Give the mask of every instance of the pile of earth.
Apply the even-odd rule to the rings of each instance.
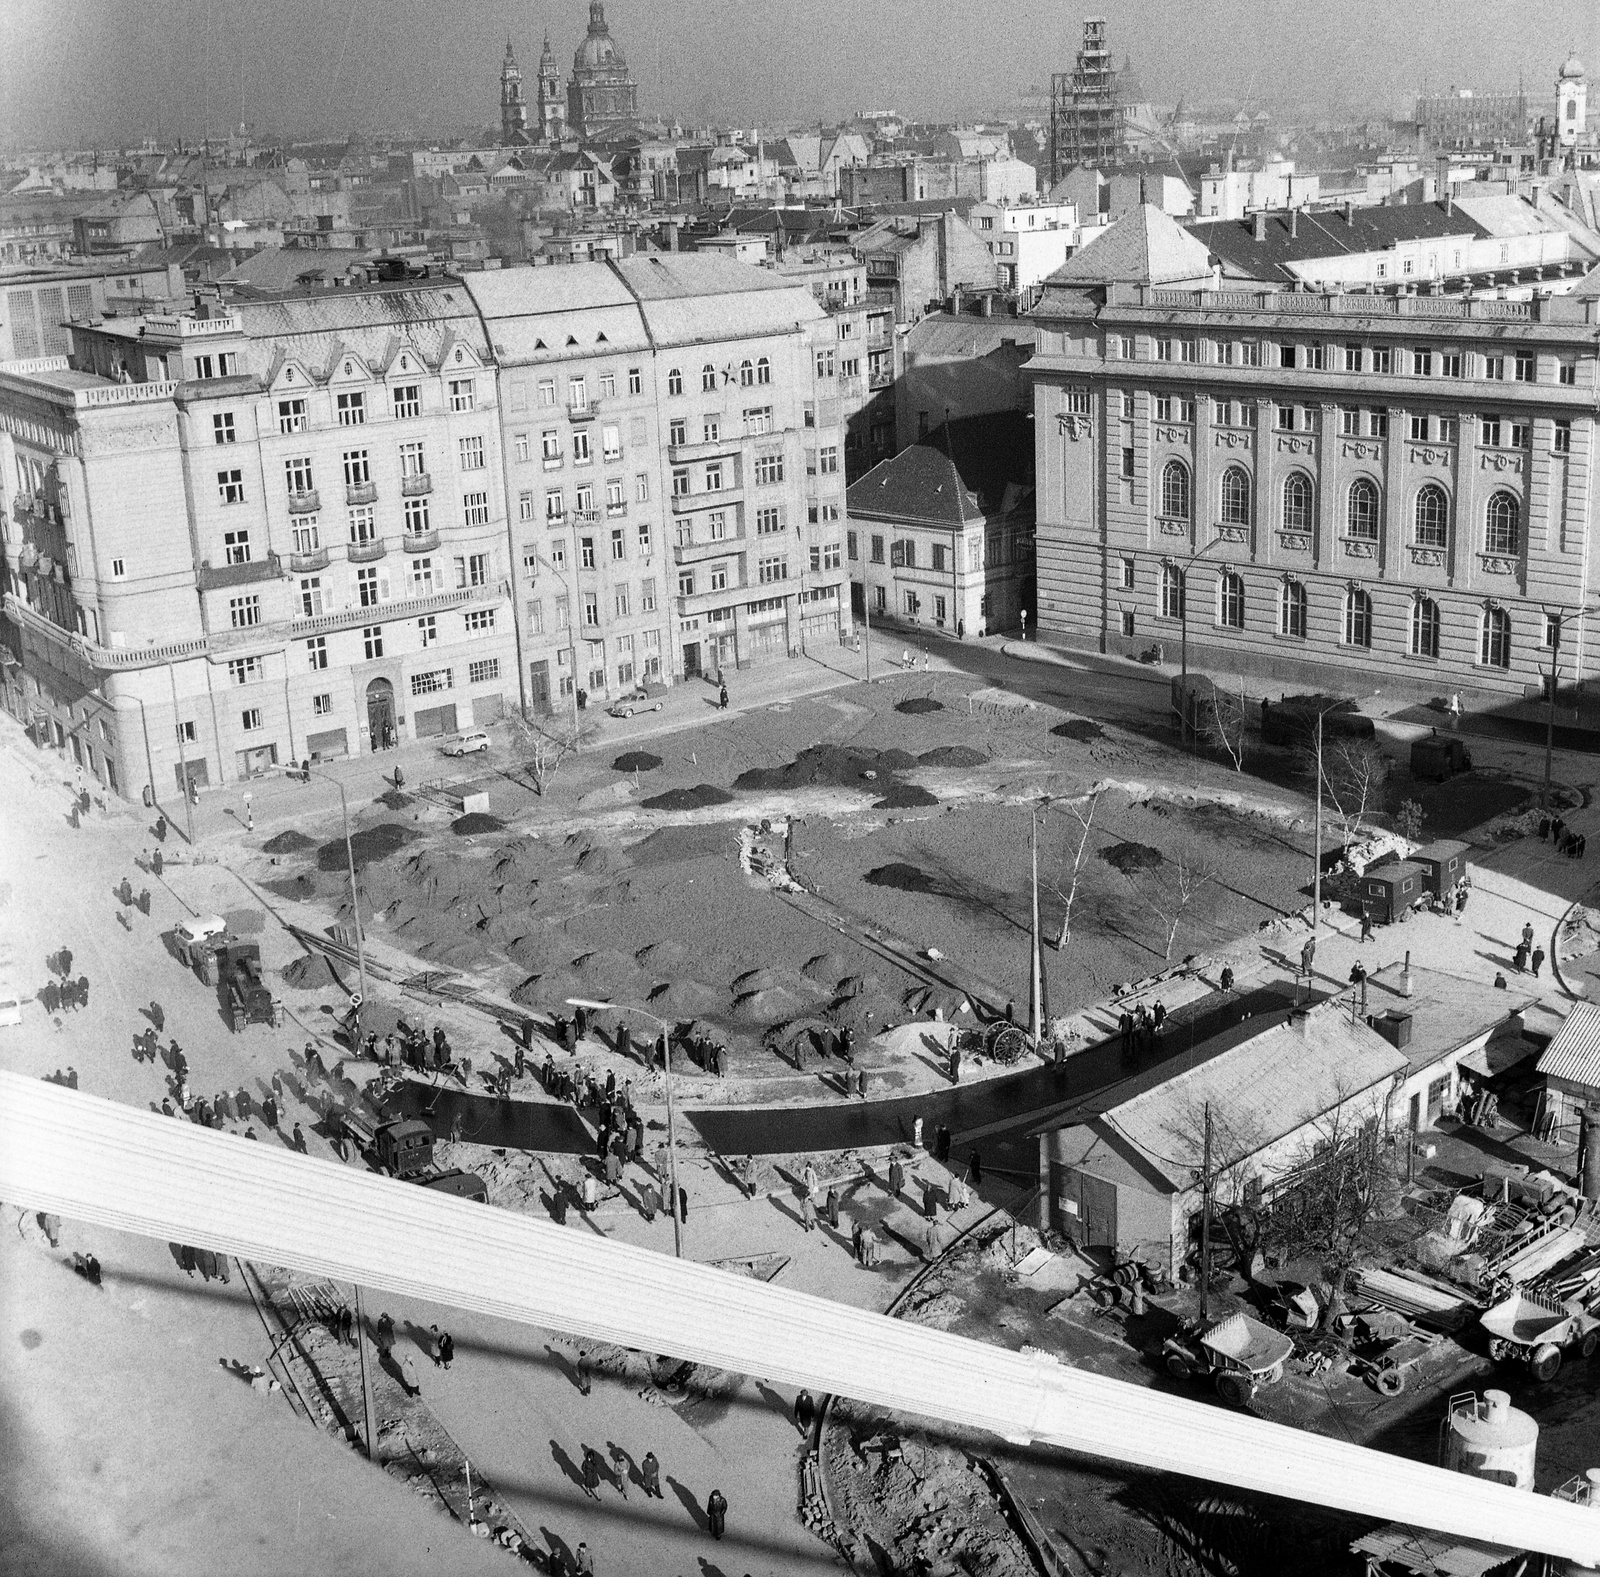
[[[414,802],[414,797],[398,789],[392,788],[387,790],[373,802],[381,804],[390,810],[398,812],[407,808]]]
[[[910,893],[933,893],[938,890],[935,878],[918,867],[902,862],[894,862],[866,872],[862,879],[867,884]]]
[[[883,798],[875,802],[872,808],[882,810],[918,808],[938,805],[939,801],[935,795],[919,785],[895,782]]]
[[[905,714],[917,714],[934,712],[944,709],[943,703],[931,697],[913,697],[896,703],[895,710]]]
[[[1050,731],[1052,735],[1069,739],[1082,743],[1089,743],[1104,737],[1104,730],[1091,719],[1079,717],[1070,719],[1054,726]]]
[[[969,746],[961,745],[945,745],[921,754],[918,758],[918,765],[946,768],[971,768],[984,765],[989,759],[984,753]]]
[[[286,983],[295,988],[308,991],[337,986],[339,983],[325,955],[317,952],[292,960],[281,972]]]
[[[470,812],[456,819],[450,824],[452,832],[460,836],[466,836],[497,832],[505,830],[505,824],[494,816],[481,812]]]
[[[781,767],[749,769],[734,780],[734,789],[750,791],[791,791],[814,786],[861,787],[862,782],[891,777],[895,772],[908,770],[918,765],[917,758],[902,750],[873,751],[859,747],[819,744],[807,748],[793,761]]]
[[[1128,875],[1140,870],[1155,869],[1165,862],[1159,849],[1143,843],[1127,841],[1117,843],[1099,851],[1099,858],[1123,874]]]
[[[349,858],[353,860],[357,871],[372,862],[385,859],[422,835],[399,823],[385,822],[356,832],[350,838]],[[320,846],[317,852],[317,868],[325,873],[347,870],[347,853],[344,839],[333,839]]]
[[[733,796],[725,790],[703,782],[690,788],[682,788],[670,790],[642,801],[643,808],[668,811],[691,811],[732,802]]]
[[[295,854],[314,847],[316,841],[296,830],[290,829],[274,836],[263,844],[263,851],[271,855]]]
[[[629,751],[618,756],[612,763],[613,770],[622,773],[631,773],[655,770],[663,765],[662,757],[643,751]]]

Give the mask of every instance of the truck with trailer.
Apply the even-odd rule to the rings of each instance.
[[[231,1027],[236,1034],[249,1023],[266,1023],[277,1029],[283,1022],[282,1000],[275,997],[263,978],[259,945],[229,937],[220,938],[210,956],[214,965],[218,989]]]
[[[428,1122],[418,1117],[375,1121],[361,1111],[342,1110],[337,1118],[343,1133],[378,1170],[395,1178],[455,1196],[487,1203],[487,1187],[478,1175],[458,1169],[442,1169],[434,1163],[434,1134]]]

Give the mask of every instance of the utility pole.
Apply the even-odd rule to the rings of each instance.
[[[1210,1223],[1212,1183],[1211,1168],[1212,1144],[1212,1126],[1209,1101],[1204,1106],[1204,1137],[1202,1179],[1202,1211],[1199,1292],[1199,1315],[1202,1325],[1207,1321],[1209,1308]]]
[[[367,1338],[362,1307],[360,1285],[354,1286],[355,1320],[363,1398],[366,1454],[369,1460],[375,1460],[374,1413],[374,1403],[367,1349]]]
[[[195,840],[192,813],[194,794],[187,768],[185,745],[184,725],[178,714],[178,703],[173,666],[168,663],[169,681],[173,702],[173,711],[178,744],[182,780],[181,789],[185,812],[187,839],[192,848]]]
[[[1546,698],[1546,740],[1543,779],[1540,800],[1541,809],[1545,810],[1549,808],[1552,776],[1553,750],[1553,739],[1559,652],[1562,630],[1562,616],[1558,614],[1550,618],[1551,655]]]
[[[870,638],[871,634],[870,615],[870,586],[864,570],[862,589],[865,667],[865,682],[870,684],[871,678]]]
[[[676,1149],[669,1035],[666,1025],[661,1024],[660,1035],[667,1109],[667,1119],[670,1199],[669,1208],[673,1224],[675,1257],[682,1259],[681,1220],[676,1165]]]
[[[1321,869],[1321,848],[1323,828],[1323,713],[1319,711],[1316,718],[1315,763],[1316,780],[1315,785],[1315,833],[1312,930],[1311,937],[1313,958],[1319,934],[1320,919]]]

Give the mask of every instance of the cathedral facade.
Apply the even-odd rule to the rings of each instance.
[[[555,145],[568,138],[590,142],[625,133],[638,115],[638,86],[609,31],[602,0],[591,0],[587,34],[575,53],[572,72],[563,95],[557,64],[547,35],[544,41],[531,105],[527,99],[522,76],[509,38],[501,73],[501,143],[507,146],[534,144]]]

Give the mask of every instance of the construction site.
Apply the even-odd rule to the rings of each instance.
[[[325,786],[291,777],[200,806],[192,841],[112,802],[70,828],[59,813],[72,773],[8,732],[0,772],[19,829],[0,868],[0,965],[21,1003],[5,1042],[0,1188],[17,1230],[5,1235],[6,1571],[504,1570],[515,1559],[549,1572],[1206,1573],[1579,1570],[1599,1564],[1600,1011],[1582,1000],[1600,941],[1584,866],[1559,852],[1530,751],[1474,741],[1477,766],[1437,785],[1411,756],[1416,726],[1377,716],[1371,793],[1316,794],[1297,752],[1252,737],[1248,759],[1192,744],[1151,685],[1143,706],[1087,704],[1056,669],[1021,663],[1005,683],[947,665],[714,711],[598,725],[552,769],[506,726],[483,757],[347,763],[347,820]],[[1593,816],[1580,757],[1555,784],[1565,834]]]

